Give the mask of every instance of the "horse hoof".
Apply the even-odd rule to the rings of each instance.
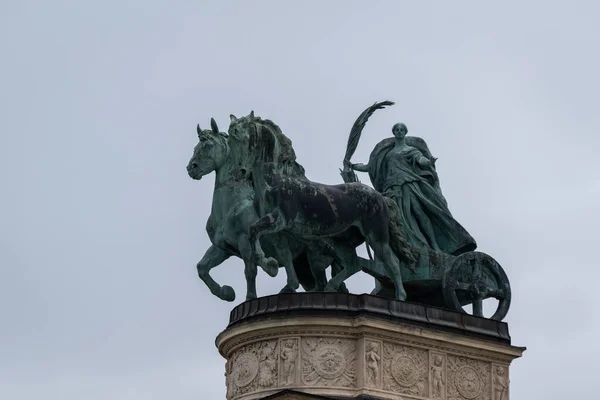
[[[274,277],[276,277],[278,273],[279,269],[279,264],[277,260],[271,257],[268,257],[266,261],[265,270],[269,276]]]
[[[397,301],[398,300],[405,301],[407,297],[407,296],[406,292],[402,291],[402,292],[396,294]]]
[[[231,286],[225,285],[221,288],[219,298],[222,298],[221,299],[229,302],[233,302],[234,301],[236,296],[234,290]]]
[[[337,292],[338,290],[332,285],[328,285],[330,284],[326,285],[323,291],[326,292]]]
[[[291,282],[288,281],[287,286],[291,288],[295,291],[296,290],[300,287],[300,284],[298,280],[295,280]]]
[[[295,293],[296,291],[290,287],[286,285],[285,287],[281,289],[279,293],[281,294],[288,293]]]

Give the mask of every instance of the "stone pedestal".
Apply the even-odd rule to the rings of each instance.
[[[525,348],[512,346],[506,323],[471,316],[441,309],[366,295],[327,293],[299,293],[263,297],[239,305],[231,313],[229,326],[217,337],[216,344],[226,363],[227,400],[274,399],[442,399],[509,400],[509,367],[512,360],[521,356]]]

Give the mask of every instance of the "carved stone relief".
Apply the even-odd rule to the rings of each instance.
[[[299,367],[299,362],[298,358],[299,354],[299,338],[288,338],[280,340],[280,386],[288,386],[296,384],[297,378],[297,371]]]
[[[261,349],[259,353],[259,378],[258,382],[259,386],[264,388],[274,386],[277,384],[278,369],[277,358],[277,342],[273,341],[269,342],[261,342]]]
[[[410,343],[397,343],[376,337],[365,337],[358,339],[335,337],[317,337],[311,336],[284,336],[248,343],[232,352],[225,366],[226,374],[227,400],[236,400],[248,396],[252,398],[287,388],[299,389],[303,386],[312,388],[355,389],[360,383],[364,389],[379,393],[388,392],[390,397],[417,398],[435,400],[509,400],[509,367],[501,362],[483,361],[465,356],[448,353],[443,348],[427,349],[414,346]],[[358,355],[364,359],[356,360]]]
[[[383,389],[394,392],[415,395],[423,397],[427,397],[429,382],[429,356],[426,350],[399,345],[384,343],[383,348]]]
[[[229,391],[229,398],[246,393],[252,392],[262,388],[266,388],[274,386],[277,381],[277,340],[272,340],[249,344],[236,351],[230,360],[231,366],[228,382]]]
[[[490,373],[490,369],[491,365],[489,363],[458,356],[448,355],[448,399],[487,400],[491,400]]]
[[[323,386],[356,387],[356,343],[352,340],[333,338],[306,338],[302,340],[302,357],[303,363],[302,380],[304,384],[312,386]]]
[[[375,341],[365,340],[365,386],[376,387],[381,387],[381,343]]]
[[[493,400],[509,400],[509,386],[508,367],[500,365],[494,365],[493,380],[493,386],[494,396]]]
[[[445,398],[446,374],[446,362],[445,355],[437,353],[431,353],[430,356],[431,385],[430,396],[432,399]]]

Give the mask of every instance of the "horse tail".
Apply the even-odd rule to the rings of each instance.
[[[403,222],[399,208],[399,207],[394,200],[388,197],[384,196],[384,199],[388,209],[389,219],[388,230],[389,228],[389,243],[392,250],[401,262],[403,262],[413,271],[415,267],[416,259],[413,253],[413,247],[408,242],[404,233]]]

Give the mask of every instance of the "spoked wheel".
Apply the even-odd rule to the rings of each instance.
[[[510,307],[511,297],[510,283],[504,270],[491,256],[481,252],[467,252],[457,257],[449,268],[445,271],[442,282],[442,290],[447,306],[457,311],[466,313],[463,306],[472,303],[473,315],[483,317],[483,300],[489,298],[495,298],[499,301],[497,309],[491,319],[501,321],[506,315]]]

